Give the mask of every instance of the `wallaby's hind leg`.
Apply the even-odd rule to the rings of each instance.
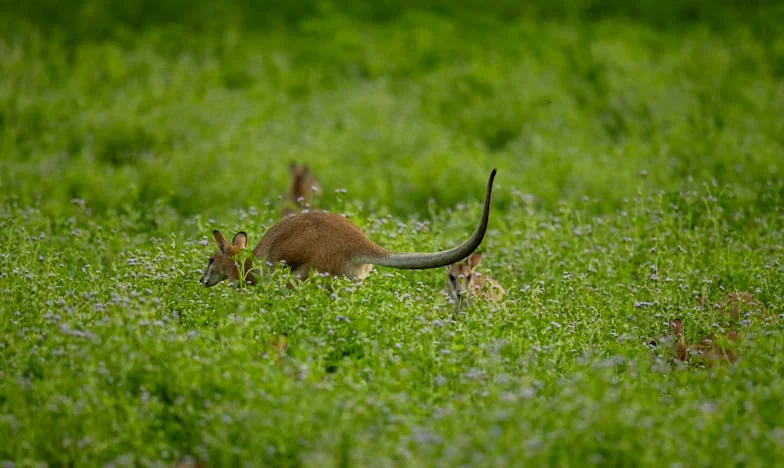
[[[361,280],[365,279],[369,274],[373,268],[373,264],[362,264],[354,268],[353,275],[356,279]]]

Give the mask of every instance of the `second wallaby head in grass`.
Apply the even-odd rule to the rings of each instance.
[[[483,253],[475,252],[463,261],[447,266],[446,284],[444,290],[448,297],[455,305],[455,312],[461,312],[464,306],[471,303],[474,297],[478,297],[495,301],[500,300],[505,294],[504,288],[495,280],[477,271]]]
[[[493,168],[488,180],[482,214],[478,225],[470,237],[458,246],[444,251],[407,253],[392,252],[374,243],[356,226],[341,215],[319,212],[309,212],[284,218],[270,228],[254,248],[253,257],[274,266],[283,263],[291,269],[293,275],[301,279],[306,279],[311,270],[337,276],[345,276],[357,279],[366,277],[374,265],[403,269],[426,269],[446,266],[466,258],[478,248],[484,237],[488,226],[493,182],[496,172]],[[234,257],[247,245],[247,235],[243,232],[236,234],[231,244],[217,229],[213,234],[218,245],[200,281],[205,286],[212,286],[226,279],[233,281],[239,279],[240,271],[246,272],[245,281],[252,284],[256,282],[249,258],[245,262],[241,271]]]

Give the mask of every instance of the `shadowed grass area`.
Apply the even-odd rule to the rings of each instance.
[[[784,455],[781,310],[784,255],[784,123],[784,42],[775,32],[782,9],[774,2],[714,4],[692,0],[667,9],[651,2],[501,3],[492,8],[477,2],[341,2],[186,4],[117,4],[95,1],[0,5],[0,199],[0,460],[28,465],[166,465],[187,455],[213,466],[515,465],[772,464]],[[396,250],[435,250],[454,245],[474,229],[489,168],[499,169],[481,270],[499,280],[509,293],[498,305],[480,301],[457,318],[441,292],[446,272],[376,269],[363,283],[318,277],[289,289],[285,275],[273,275],[252,289],[197,284],[214,244],[209,232],[247,231],[252,246],[279,217],[290,160],[309,163],[322,188],[317,207],[346,214],[378,243]],[[676,362],[667,344],[651,351],[643,342],[668,332],[669,320],[682,318],[689,344],[727,328],[719,303],[732,291],[746,291],[770,313],[749,305],[731,326],[739,331],[738,362],[709,368]]]

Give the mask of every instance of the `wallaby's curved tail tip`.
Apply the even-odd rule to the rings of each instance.
[[[476,229],[466,241],[454,248],[433,253],[413,252],[409,253],[393,252],[388,252],[386,256],[361,257],[356,263],[371,263],[377,265],[403,269],[420,269],[435,268],[455,263],[466,258],[477,249],[483,240],[487,230],[491,208],[491,202],[492,186],[497,170],[493,168],[490,174],[487,185],[482,212],[482,216]]]
[[[497,169],[495,168],[493,168],[490,174],[488,182],[488,190],[491,188],[494,181],[495,175],[496,177]]]

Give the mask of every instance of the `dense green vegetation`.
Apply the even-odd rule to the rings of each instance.
[[[654,2],[502,2],[489,9],[484,2],[267,2],[124,4],[96,1],[0,3],[0,295],[0,459],[21,466],[166,465],[187,455],[213,466],[517,465],[770,465],[784,456],[784,346],[782,312],[784,256],[784,42],[781,5],[774,3],[685,1],[669,9]],[[499,169],[483,267],[508,289],[501,304],[479,303],[455,318],[441,292],[445,271],[400,271],[378,268],[365,282],[318,278],[290,289],[279,275],[252,289],[202,288],[197,280],[213,247],[210,230],[247,231],[253,244],[278,219],[290,159],[309,163],[323,188],[318,207],[347,215],[380,244],[399,250],[433,250],[460,242],[474,226],[489,169]],[[720,301],[735,290],[749,292],[766,307],[742,307],[737,362],[709,368],[676,362],[668,345],[652,351],[643,342],[667,332],[669,320],[682,317],[690,344],[727,326]],[[280,357],[269,343],[286,333],[289,347]]]

